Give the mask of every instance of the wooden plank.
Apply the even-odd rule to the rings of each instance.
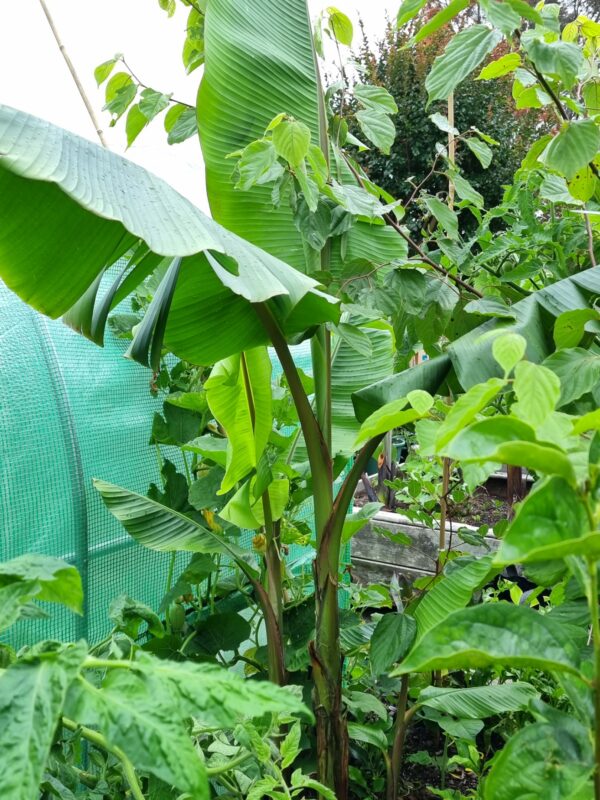
[[[400,515],[381,511],[363,530],[352,539],[352,556],[353,572],[359,581],[389,579],[395,572],[414,578],[421,574],[433,574],[438,553],[439,539],[438,531],[413,522]],[[450,523],[446,535],[447,547],[476,555],[484,555],[490,551],[485,547],[466,544],[458,537],[456,532],[460,527],[474,531],[478,530],[472,526],[454,523]],[[401,532],[412,540],[412,545],[395,544],[380,533],[373,530],[374,526],[384,528],[393,533]],[[487,536],[486,543],[490,549],[496,550],[499,542],[492,536]]]

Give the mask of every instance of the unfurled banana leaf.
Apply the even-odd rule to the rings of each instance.
[[[162,342],[155,334],[164,332],[165,344],[179,356],[203,365],[267,341],[251,304],[271,301],[273,311],[285,333],[297,334],[321,322],[338,319],[337,302],[318,290],[316,282],[220,226],[201,212],[168,185],[143,168],[47,122],[5,106],[0,106],[0,279],[32,306],[53,318],[64,314],[86,295],[71,323],[85,332],[91,330],[107,309],[95,292],[105,269],[142,240],[150,253],[182,261],[164,277],[175,284],[155,297],[154,326],[145,326],[142,343],[138,342],[136,356],[145,363],[149,350],[156,356]],[[145,267],[137,267],[139,281],[148,274]],[[119,291],[112,288],[114,303]]]
[[[246,574],[254,575],[255,571],[247,559],[248,553],[237,545],[229,541],[224,535],[211,530],[192,519],[151,499],[98,479],[94,479],[94,485],[100,494],[107,508],[137,542],[150,549],[162,552],[188,551],[229,556],[241,567]]]
[[[502,371],[492,352],[495,331],[520,333],[527,341],[526,359],[539,364],[555,350],[552,334],[555,320],[564,312],[590,308],[600,292],[600,267],[594,267],[542,289],[513,305],[511,309],[515,316],[515,322],[507,324],[506,320],[492,319],[475,328],[449,345],[446,353],[367,387],[355,393],[353,397],[354,406],[358,419],[362,421],[381,406],[416,389],[423,389],[432,393],[439,391],[445,381],[457,381],[464,391],[493,377],[502,377]]]
[[[205,29],[205,69],[198,96],[198,126],[205,164],[208,197],[214,218],[226,227],[272,254],[303,271],[307,270],[306,251],[286,198],[275,210],[272,203],[272,185],[255,186],[247,191],[236,190],[233,178],[234,161],[226,157],[263,136],[268,124],[282,112],[309,127],[312,144],[330,152],[331,171],[337,181],[357,184],[349,169],[337,160],[326,139],[326,118],[319,73],[306,0],[287,0],[283,14],[280,0],[240,3],[233,0],[212,0],[207,9]],[[359,222],[346,234],[345,255],[342,260],[339,238],[333,240],[327,268],[336,276],[341,272],[343,263],[365,258],[378,264],[406,257],[406,244],[396,233],[384,226]]]

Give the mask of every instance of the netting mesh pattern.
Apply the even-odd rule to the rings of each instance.
[[[30,551],[66,558],[78,567],[84,579],[87,613],[80,618],[54,605],[49,619],[20,622],[15,629],[16,645],[34,637],[97,638],[106,630],[109,600],[123,592],[153,605],[162,595],[168,557],[137,546],[108,512],[92,485],[92,477],[99,477],[145,494],[151,481],[159,479],[154,449],[148,446],[153,411],[160,410],[160,401],[149,394],[150,372],[122,357],[127,344],[107,332],[105,349],[99,348],[59,322],[41,317],[0,283],[0,560],[6,560]]]
[[[111,600],[123,593],[156,608],[164,595],[169,556],[151,551],[136,544],[104,506],[91,481],[95,476],[145,495],[151,482],[160,483],[155,448],[148,445],[154,411],[161,411],[162,401],[149,393],[150,371],[122,357],[128,344],[107,331],[103,350],[60,323],[37,314],[0,283],[0,561],[35,552],[64,558],[77,566],[83,578],[86,612],[82,618],[58,606],[49,607],[49,618],[20,621],[11,632],[11,642],[16,646],[42,638],[74,639],[82,637],[95,642],[109,631],[108,610]],[[294,349],[295,362],[306,372],[311,373],[310,348],[306,343]],[[166,447],[164,455],[180,465],[179,449]],[[300,515],[310,520],[313,512],[308,502]],[[188,559],[183,553],[178,559],[177,575]],[[249,546],[252,534],[245,533],[240,544]],[[290,559],[299,557],[301,548],[292,548]],[[281,371],[274,358],[274,376]]]

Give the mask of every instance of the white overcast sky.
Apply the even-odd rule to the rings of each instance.
[[[121,120],[115,129],[108,129],[108,114],[101,111],[103,104],[102,89],[97,89],[93,76],[95,66],[119,52],[123,53],[130,66],[143,81],[186,102],[193,102],[201,72],[185,75],[180,56],[187,13],[181,6],[171,20],[159,7],[157,0],[46,0],[62,40],[101,122],[111,149],[122,154],[125,150],[125,131]],[[38,0],[0,0],[0,102],[34,114],[96,141],[94,129],[49,27]],[[164,178],[201,208],[207,209],[199,144],[196,137],[178,146],[168,146],[161,122],[157,121],[144,131],[126,155]],[[336,0],[335,4],[357,23],[359,14],[364,21],[369,35],[375,38],[383,32],[386,12],[393,17],[401,0]],[[332,0],[308,0],[312,17],[316,16]],[[282,14],[287,0],[281,0]]]

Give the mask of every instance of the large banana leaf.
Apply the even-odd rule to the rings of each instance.
[[[98,491],[109,511],[138,543],[152,550],[163,552],[186,551],[213,554],[221,554],[232,558],[243,570],[246,574],[254,575],[255,570],[248,561],[248,553],[223,535],[211,530],[192,519],[156,501],[110,483],[94,478],[94,486]]]
[[[274,210],[271,199],[271,186],[258,186],[246,192],[235,190],[232,176],[234,162],[226,157],[262,136],[271,119],[281,112],[285,112],[309,126],[313,143],[319,145],[319,88],[317,70],[305,0],[288,0],[283,11],[280,0],[254,0],[242,3],[231,0],[211,0],[207,9],[205,27],[205,68],[197,103],[200,138],[205,162],[207,191],[213,217],[226,227],[297,268],[304,269],[305,259],[301,237],[293,222],[290,210],[285,203]]]
[[[338,316],[336,301],[319,291],[316,282],[220,226],[201,212],[168,185],[143,168],[47,122],[5,106],[0,106],[0,278],[27,302],[50,317],[61,316],[85,296],[79,312],[91,315],[104,304],[96,296],[102,271],[141,240],[153,254],[182,259],[166,276],[174,284],[155,299],[156,324],[143,332],[148,346],[157,347],[152,337],[156,329],[164,330],[167,312],[171,307],[164,341],[177,355],[204,364],[267,341],[250,304],[269,301],[285,333],[294,334]],[[140,280],[148,273],[140,270]]]
[[[312,144],[327,148],[325,137],[326,121],[319,74],[306,0],[287,0],[284,12],[280,0],[251,0],[241,3],[231,0],[211,0],[207,7],[205,30],[205,69],[198,96],[198,124],[206,171],[207,191],[213,217],[229,229],[299,269],[306,270],[306,258],[301,236],[294,223],[291,210],[285,199],[277,209],[272,206],[271,186],[256,186],[248,191],[235,190],[232,178],[234,162],[226,157],[263,136],[268,123],[282,111],[305,124],[310,128]],[[380,264],[406,256],[406,243],[386,226],[358,222],[347,234],[346,253],[342,260],[338,242],[331,248],[329,269],[338,276],[343,263],[363,258]],[[337,161],[331,149],[330,155],[336,179],[342,182],[356,183],[349,169]]]
[[[332,435],[332,453],[352,454],[355,449],[355,442],[360,426],[356,419],[352,402],[352,393],[371,383],[375,377],[383,378],[391,374],[393,369],[393,344],[391,334],[385,330],[361,328],[371,343],[371,356],[364,356],[346,342],[342,340],[334,350],[331,369]]]
[[[491,319],[454,341],[442,355],[371,385],[355,393],[353,397],[354,407],[359,420],[363,420],[381,406],[416,389],[423,389],[432,393],[438,391],[445,381],[456,382],[465,390],[492,377],[502,377],[502,370],[494,358],[492,351],[495,331],[520,333],[527,341],[526,359],[538,363],[555,351],[552,334],[555,321],[562,313],[576,309],[589,309],[600,292],[600,267],[594,267],[542,289],[513,305],[511,309],[515,316],[515,322],[509,323],[500,319]]]

